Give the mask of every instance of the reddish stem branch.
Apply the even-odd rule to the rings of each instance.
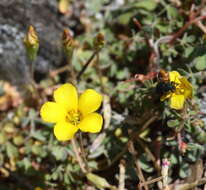
[[[172,45],[177,38],[187,29],[190,25],[200,21],[206,19],[206,15],[202,15],[204,16],[201,16],[197,18],[195,18],[187,22],[180,30],[175,33],[169,42],[170,45]]]

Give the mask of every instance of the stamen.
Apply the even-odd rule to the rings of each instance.
[[[67,121],[76,126],[77,125],[81,122],[80,121],[81,115],[79,111],[78,111],[73,110],[69,111],[66,117]]]

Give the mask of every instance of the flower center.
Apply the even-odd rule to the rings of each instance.
[[[80,123],[81,115],[79,111],[72,110],[68,112],[66,118],[67,121],[76,126],[77,125]]]
[[[176,86],[176,94],[184,94],[185,91],[183,87],[179,84],[179,85]]]

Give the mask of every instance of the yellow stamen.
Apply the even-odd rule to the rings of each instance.
[[[81,115],[79,111],[72,110],[70,111],[69,111],[66,117],[67,121],[76,126],[77,125],[80,123]]]

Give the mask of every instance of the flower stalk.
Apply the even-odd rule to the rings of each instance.
[[[82,159],[79,153],[78,148],[76,143],[76,139],[74,137],[72,140],[71,138],[72,147],[73,149],[77,160],[82,172],[85,174],[87,173],[86,167],[85,164]]]
[[[84,73],[90,64],[96,56],[98,57],[99,51],[102,49],[105,43],[103,34],[99,33],[95,38],[93,42],[94,50],[93,54],[91,56],[85,64],[82,69],[79,73],[77,77],[77,81],[79,82],[83,73]],[[97,58],[97,59],[98,60],[99,58]]]
[[[64,29],[62,37],[62,44],[64,53],[66,56],[68,68],[67,68],[69,71],[71,75],[71,79],[73,84],[76,84],[76,77],[72,63],[72,60],[75,48],[76,48],[76,43],[72,36],[70,31],[68,29]]]

